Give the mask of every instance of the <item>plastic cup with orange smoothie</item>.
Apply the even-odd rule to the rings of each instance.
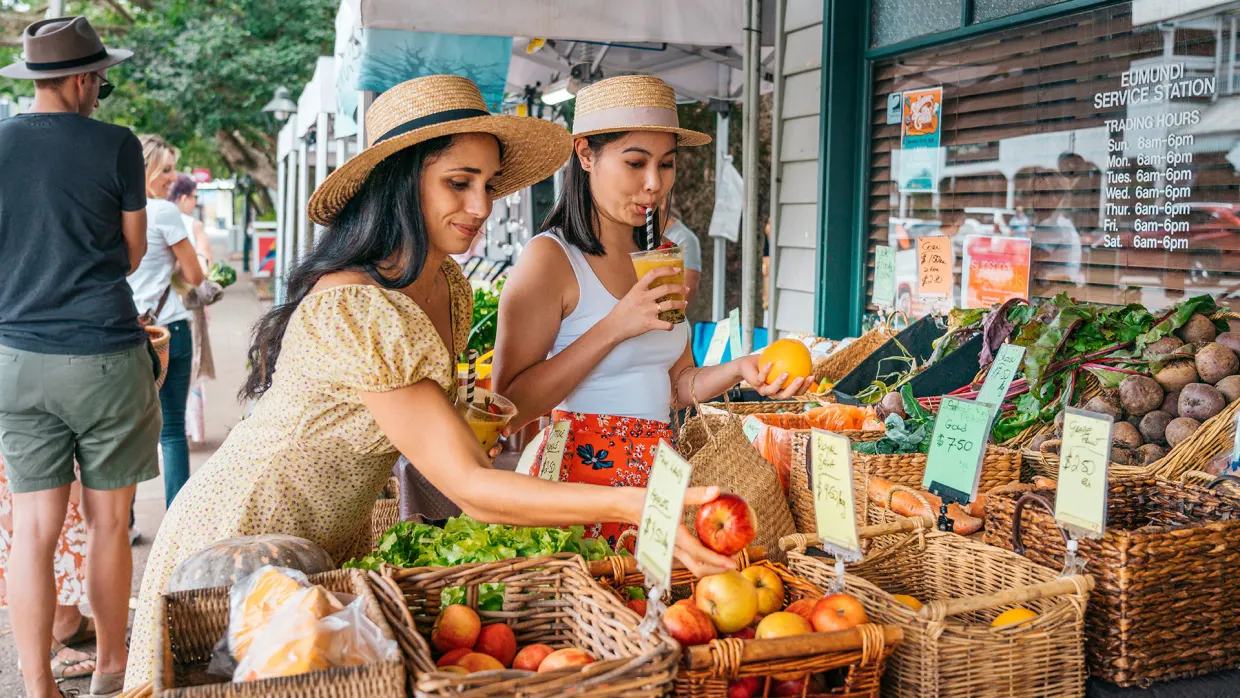
[[[682,248],[676,246],[666,248],[630,253],[639,280],[652,270],[660,268],[676,267],[681,269],[680,273],[656,279],[651,287],[667,285],[684,286],[684,257]],[[686,317],[683,309],[672,309],[659,312],[659,319],[675,324],[686,322]],[[670,300],[683,301],[686,297],[682,294],[669,294],[660,298],[659,301]]]
[[[467,391],[462,387],[458,392],[457,411],[467,422],[485,451],[490,451],[498,441],[504,429],[516,413],[515,405],[505,398],[488,390],[476,388],[474,392],[474,403],[468,403],[465,396]]]

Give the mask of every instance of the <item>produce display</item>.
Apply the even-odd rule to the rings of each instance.
[[[510,668],[541,673],[593,663],[596,659],[587,652],[576,648],[555,649],[545,644],[533,643],[519,649],[516,635],[509,625],[502,623],[483,625],[478,613],[466,605],[454,604],[444,608],[436,619],[431,635],[431,644],[440,655],[436,658],[436,666],[439,670],[451,673],[470,674],[487,671],[496,671]]]
[[[435,566],[448,567],[468,563],[504,560],[520,557],[531,558],[566,552],[580,554],[587,560],[600,560],[613,554],[610,547],[604,539],[584,537],[585,530],[583,526],[534,528],[480,523],[463,514],[448,520],[442,528],[428,524],[405,522],[397,523],[381,537],[375,551],[361,559],[347,562],[343,567],[378,570],[385,564],[408,568]],[[479,608],[488,611],[500,610],[503,602],[503,584],[485,584],[480,587]],[[460,603],[464,597],[464,589],[448,588],[443,595],[444,606]]]
[[[934,413],[923,407],[913,396],[910,387],[906,385],[897,392],[888,393],[879,403],[875,409],[876,416],[883,421],[885,433],[883,437],[874,441],[862,442],[853,442],[852,449],[856,452],[866,454],[928,453],[935,420]]]
[[[871,476],[868,481],[867,494],[870,502],[878,506],[889,509],[900,516],[911,517],[926,517],[937,520],[942,502],[940,497],[922,489],[912,491],[908,488],[895,489],[897,484],[883,478]],[[953,532],[967,536],[977,532],[983,528],[986,494],[979,494],[975,500],[965,505],[949,503],[947,509],[947,518],[953,522]]]

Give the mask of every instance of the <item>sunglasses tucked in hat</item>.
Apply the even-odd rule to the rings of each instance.
[[[609,78],[581,88],[576,97],[573,133],[574,138],[604,133],[643,131],[667,132],[676,134],[678,145],[693,146],[704,145],[712,141],[709,135],[679,127],[674,90],[662,80],[651,76],[634,75]]]
[[[372,170],[386,158],[408,147],[443,136],[471,133],[490,133],[502,143],[502,172],[493,182],[492,199],[498,199],[551,176],[567,161],[571,151],[571,138],[563,127],[541,119],[491,114],[476,85],[462,76],[435,75],[410,80],[391,88],[376,99],[366,114],[367,148],[333,172],[313,194],[308,203],[308,218],[321,225],[328,225],[359,190]]]
[[[106,49],[86,17],[73,17],[42,20],[29,25],[22,34],[24,60],[0,69],[0,76],[16,79],[53,79],[102,70],[118,64],[131,57],[132,51],[121,49]]]

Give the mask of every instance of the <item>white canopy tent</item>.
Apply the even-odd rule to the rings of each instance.
[[[439,0],[343,0],[337,22],[337,50],[354,51],[355,38],[372,29],[514,37],[506,91],[520,95],[535,85],[545,87],[568,76],[573,65],[585,62],[605,76],[640,73],[658,76],[674,87],[682,101],[741,102],[754,108],[745,109],[745,172],[757,171],[757,97],[770,78],[766,64],[773,58],[772,49],[761,49],[761,35],[774,32],[746,31],[746,27],[774,26],[772,11],[763,19],[760,0],[624,0],[455,0],[448,8]],[[747,205],[742,240],[745,269],[755,269],[758,255],[756,205]],[[744,347],[752,346],[752,330],[758,319],[754,301],[755,277],[742,278]],[[716,239],[715,320],[724,315],[724,242]],[[307,155],[292,142],[303,142],[307,117],[298,115],[298,133],[289,134],[288,157],[297,163],[288,170],[305,171]],[[717,165],[724,166],[729,122],[726,108],[720,110],[716,141]],[[364,119],[360,119],[356,132],[337,139],[337,152],[346,157],[346,142],[365,143]],[[746,201],[757,204],[756,179],[746,180]],[[339,59],[334,69],[355,77],[357,68]],[[299,212],[305,212],[305,190],[292,198]],[[358,94],[357,101],[363,111],[374,94]],[[283,189],[301,189],[287,181],[294,175],[281,175]],[[325,143],[327,128],[316,128],[319,143]],[[525,36],[553,40],[540,47]],[[326,176],[327,166],[316,170],[316,180]],[[748,55],[762,57],[750,64],[745,48],[751,45]],[[328,148],[320,146],[315,154],[326,154]],[[281,252],[295,249],[281,244]]]

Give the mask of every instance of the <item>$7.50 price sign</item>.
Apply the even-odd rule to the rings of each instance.
[[[825,549],[842,559],[861,559],[862,554],[857,529],[850,442],[847,437],[815,428],[811,433],[810,455],[812,474],[811,482],[815,508],[817,534]]]
[[[692,470],[691,464],[683,458],[665,441],[661,441],[656,449],[646,492],[646,497],[640,523],[636,554],[639,569],[664,589],[669,589],[671,582],[672,565],[676,538],[682,518],[686,491],[688,487]]]
[[[945,396],[935,421],[922,487],[943,497],[946,503],[966,498],[961,503],[975,499],[980,478],[980,472],[990,427],[991,405]]]
[[[1065,415],[1055,505],[1055,517],[1058,522],[1083,537],[1098,538],[1105,533],[1108,482],[1113,420],[1111,416],[1068,407]]]

